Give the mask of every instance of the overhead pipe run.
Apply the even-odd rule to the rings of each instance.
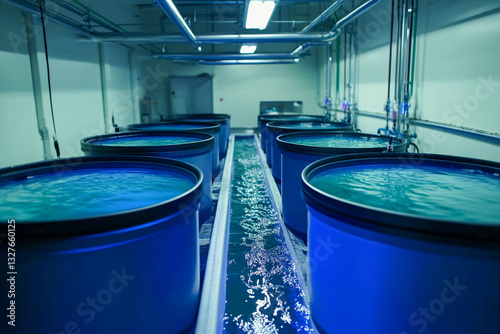
[[[156,2],[163,10],[166,14],[189,42],[197,51],[201,51],[201,47],[198,42],[196,37],[193,33],[180,14],[172,0],[156,0]]]
[[[340,31],[345,25],[370,9],[382,0],[370,0],[365,3],[354,10],[338,22],[330,32],[326,34],[303,34],[302,32],[297,34],[265,34],[243,35],[226,35],[198,36],[197,41],[201,43],[240,43],[285,42],[290,42],[305,41],[289,54],[263,54],[243,55],[239,54],[229,55],[191,55],[187,54],[169,55],[153,55],[157,59],[162,59],[182,61],[196,61],[206,64],[215,64],[216,61],[220,60],[217,65],[223,64],[236,63],[240,64],[246,62],[237,62],[255,59],[263,60],[265,59],[272,60],[272,64],[279,60],[285,60],[294,63],[306,51],[311,47],[328,44],[332,41],[339,35]],[[182,37],[178,36],[169,36],[170,41],[174,40],[178,43],[183,43]],[[329,103],[331,106],[331,95],[328,95]],[[163,36],[162,43],[168,43],[164,38]],[[143,39],[138,41],[144,42]],[[109,39],[104,40],[109,42]],[[153,41],[149,40],[150,44]]]
[[[334,39],[337,35],[332,33],[323,34],[319,33],[315,34],[309,34],[291,33],[289,34],[254,34],[208,35],[197,35],[196,40],[201,44],[206,44],[255,43],[288,43],[299,42],[303,43],[310,42],[329,42],[329,38]],[[97,41],[104,42],[138,44],[143,43],[155,43],[160,44],[164,43],[171,44],[185,44],[186,40],[184,37],[158,34],[152,34],[130,33],[125,34],[121,33],[100,33],[94,35]]]
[[[64,17],[53,11],[48,8],[44,9],[44,15],[46,19],[65,27],[69,29],[77,32],[87,37],[92,37],[93,30],[89,28],[77,23],[74,21]],[[39,7],[36,2],[32,2],[20,0],[2,0],[20,9],[30,13],[37,17],[40,17],[40,11]]]
[[[369,0],[361,5],[339,21],[337,23],[329,33],[314,33],[310,34],[298,33],[274,34],[253,34],[211,35],[206,35],[190,38],[179,36],[166,36],[161,34],[121,33],[99,33],[93,34],[98,41],[103,42],[126,43],[132,44],[151,43],[181,44],[186,43],[186,38],[191,44],[195,43],[204,44],[255,43],[291,43],[295,42],[302,43],[329,43],[335,39],[338,35],[340,30],[347,24],[369,10],[374,6],[383,0]],[[186,25],[180,16],[176,19],[179,19]]]
[[[301,31],[299,32],[301,33],[305,33],[309,31],[318,24],[325,20],[327,18],[334,13],[337,9],[341,7],[342,5],[346,0],[337,0],[329,7]]]
[[[316,46],[322,46],[329,43],[323,42],[319,42],[315,43],[306,43],[301,45],[294,50],[290,53],[259,54],[168,54],[157,54],[152,57],[156,59],[173,60],[209,61],[212,60],[241,60],[254,59],[265,60],[263,59],[272,60],[290,60],[299,59],[300,56],[311,47]]]
[[[290,55],[295,57],[299,56],[308,50],[309,48],[319,46],[323,46],[328,44],[330,43],[324,42],[316,42],[314,43],[305,43],[299,46],[294,50],[290,53]]]
[[[276,54],[169,54],[157,54],[152,57],[156,59],[175,60],[234,60],[257,59],[292,59],[297,57],[287,53],[278,53]]]
[[[343,27],[363,14],[381,2],[381,0],[369,0],[358,7],[352,11],[344,17],[337,22],[332,31],[339,30],[343,28]]]
[[[206,65],[246,65],[279,64],[294,64],[300,62],[301,58],[294,58],[292,59],[253,59],[231,60],[200,60],[199,63]]]

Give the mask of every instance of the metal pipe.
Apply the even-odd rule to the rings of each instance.
[[[182,34],[190,43],[197,51],[201,51],[201,47],[200,47],[196,37],[193,33],[180,14],[172,0],[156,0],[157,3],[171,20],[175,26],[179,29]]]
[[[126,30],[120,27],[106,19],[106,18],[102,19],[95,15],[92,15],[92,11],[94,14],[101,15],[88,9],[90,11],[87,12],[72,5],[63,0],[51,0],[58,5],[73,13],[82,17],[83,18],[88,17],[88,22],[94,22],[104,28],[114,32],[126,32]],[[152,53],[156,52],[151,46],[145,45],[140,46]],[[129,46],[124,45],[125,47]]]
[[[27,37],[27,42],[31,73],[32,77],[33,97],[34,97],[36,118],[37,120],[38,132],[42,140],[43,152],[43,158],[46,160],[53,158],[51,151],[51,144],[49,132],[46,122],[43,104],[41,79],[40,76],[40,71],[37,54],[36,36],[28,34]],[[24,17],[25,23],[35,27],[35,25],[32,14],[24,12]]]
[[[87,37],[92,37],[93,30],[66,18],[64,18],[50,10],[46,9],[44,12],[46,19],[63,26],[67,28],[82,34]],[[3,1],[32,14],[35,16],[40,17],[40,9],[36,3],[20,0],[3,0]]]
[[[338,21],[332,31],[337,30],[342,28],[353,20],[369,10],[373,7],[381,2],[383,0],[368,0],[354,10]]]
[[[299,56],[310,48],[314,46],[322,46],[329,43],[326,42],[317,42],[313,43],[305,43],[299,46],[289,54],[294,57],[295,57]]]
[[[403,130],[403,123],[407,115],[402,115],[402,112],[404,112],[402,103],[404,102],[404,90],[406,77],[405,73],[407,56],[406,58],[407,36],[406,32],[407,26],[407,0],[402,0],[402,4],[400,10],[401,15],[400,26],[401,31],[400,38],[400,54],[399,61],[398,80],[397,84],[398,88],[397,101],[398,105],[397,126],[396,130],[399,135]]]
[[[301,31],[299,32],[301,33],[305,33],[309,31],[315,26],[323,21],[336,11],[346,0],[337,0],[329,7]]]
[[[439,123],[429,121],[419,120],[410,120],[411,125],[423,127],[441,131],[467,138],[496,145],[500,145],[500,136],[476,131],[458,127],[456,126]]]
[[[280,53],[278,54],[157,54],[152,57],[156,59],[177,60],[234,60],[257,59],[283,59],[298,58],[292,54],[286,53]]]
[[[203,44],[218,44],[241,43],[276,43],[299,42],[305,43],[308,42],[328,42],[328,38],[335,37],[338,33],[331,32],[326,34],[302,34],[298,33],[288,34],[247,34],[241,35],[237,34],[227,35],[202,35],[196,37],[197,42]],[[156,43],[181,44],[186,43],[186,39],[181,36],[177,36],[157,34],[151,34],[131,33],[123,34],[97,33],[93,35],[97,41],[120,43],[138,44],[143,43]]]
[[[75,14],[80,15],[83,19],[83,17],[87,16],[89,20],[94,22],[102,27],[111,31],[118,32],[122,32],[126,31],[123,29],[119,29],[115,26],[114,26],[90,13],[91,12],[86,12],[70,4],[63,0],[51,0],[54,2],[58,5]]]
[[[231,60],[203,60],[197,61],[201,64],[208,65],[249,65],[272,64],[294,64],[299,62],[301,58],[294,58],[290,59],[253,59]]]
[[[388,105],[390,102],[390,92],[391,80],[392,60],[392,53],[393,37],[394,17],[394,12],[395,0],[392,0],[391,21],[390,28],[389,49],[389,56],[388,77],[388,86],[387,97]],[[389,114],[389,110],[385,110],[387,111],[387,115]]]
[[[104,48],[102,43],[98,43],[99,68],[100,70],[101,94],[103,110],[104,129],[105,133],[108,133],[110,126],[110,121],[109,108],[107,94],[108,89],[107,85],[108,81],[106,74],[106,65],[104,52]]]
[[[334,28],[329,33],[320,33],[308,34],[298,33],[276,34],[247,34],[241,35],[237,34],[229,35],[210,35],[185,37],[179,36],[167,36],[159,34],[151,34],[131,33],[123,34],[95,33],[94,35],[97,41],[104,42],[127,43],[131,44],[136,43],[167,43],[171,44],[180,43],[185,43],[187,38],[190,43],[198,46],[198,44],[218,44],[241,43],[276,43],[299,42],[305,43],[309,42],[314,43],[318,42],[320,43],[331,42],[337,37],[341,28],[382,1],[383,0],[369,0],[338,21]],[[183,24],[189,29],[183,20],[180,18]]]
[[[332,49],[331,51],[332,46],[330,44],[326,46],[326,73],[325,80],[326,78],[325,89],[325,107],[328,115],[331,108],[332,97],[331,97],[332,75]]]

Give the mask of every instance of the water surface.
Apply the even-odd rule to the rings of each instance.
[[[36,176],[21,180],[0,183],[0,219],[15,219],[19,222],[26,221],[44,221],[86,218],[150,206],[176,197],[191,189],[196,183],[186,176],[174,172],[136,168],[112,168],[108,169],[89,169]]]
[[[343,199],[377,208],[426,217],[464,222],[478,222],[496,224],[500,224],[500,175],[496,173],[491,174],[476,170],[464,169],[457,169],[429,166],[395,165],[369,165],[337,168],[322,172],[310,180],[311,185],[327,193]]]
[[[225,333],[240,333],[264,334],[272,333],[311,333],[309,312],[304,301],[304,295],[297,276],[297,269],[290,256],[278,219],[278,214],[272,207],[265,183],[264,176],[253,140],[247,139],[235,140],[234,173],[232,188],[230,235],[228,257],[226,296]]]

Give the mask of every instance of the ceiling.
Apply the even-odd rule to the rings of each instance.
[[[177,24],[166,14],[165,5],[160,6],[153,0],[45,0],[45,12],[49,19],[69,27],[87,37],[100,41],[127,44],[146,49],[154,55],[165,54],[236,54],[244,40],[240,38],[247,36],[247,41],[259,41],[257,53],[264,54],[289,53],[305,43],[325,44],[325,37],[335,28],[335,24],[355,9],[368,2],[375,4],[381,1],[373,0],[305,1],[291,0],[282,0],[278,2],[267,28],[263,30],[248,30],[244,28],[245,0],[181,0],[173,1],[182,22]],[[3,0],[36,14],[39,10],[38,0]],[[337,9],[306,31],[301,31],[328,8],[335,4]],[[183,23],[199,41],[189,42],[178,26]],[[214,36],[218,37],[235,36],[239,38],[231,40],[209,40]],[[307,55],[307,47],[301,52],[301,56]],[[263,36],[260,41],[250,36],[256,37]],[[195,51],[200,45],[202,51]],[[277,38],[287,35],[287,39]]]

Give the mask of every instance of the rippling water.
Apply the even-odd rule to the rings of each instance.
[[[19,181],[14,181],[0,184],[0,218],[5,219],[15,219],[20,222],[29,220],[42,221],[83,218],[140,208],[171,199],[189,190],[194,186],[194,182],[183,175],[171,173],[167,171],[150,170],[135,168],[115,168],[113,169],[90,169],[37,176]]]
[[[444,168],[431,166],[387,165],[362,166],[338,168],[323,172],[315,176],[310,183],[317,188],[340,198],[378,208],[432,218],[445,219],[466,222],[500,223],[500,174],[489,174],[476,170]]]
[[[181,124],[161,124],[149,126],[142,127],[140,126],[135,127],[135,129],[156,130],[171,130],[169,131],[188,129],[200,129],[208,127],[212,127],[214,125],[208,125],[206,126],[193,123],[194,124],[183,123]]]
[[[282,127],[287,128],[308,129],[323,129],[327,130],[330,129],[347,128],[350,126],[348,125],[337,124],[331,123],[325,123],[303,122],[299,122],[297,123],[289,123],[291,124],[282,125]]]
[[[277,216],[271,205],[264,179],[264,175],[253,140],[247,139],[235,141],[234,172],[232,188],[230,238],[229,242],[227,275],[226,298],[225,333],[250,333],[254,334],[275,333],[311,333],[309,314],[297,275],[295,264],[291,259]]]
[[[196,137],[186,137],[170,136],[166,135],[164,136],[147,136],[125,137],[102,140],[91,142],[95,145],[118,146],[157,146],[174,145],[200,141],[200,139]]]
[[[321,147],[350,148],[370,148],[387,147],[389,142],[388,138],[378,137],[358,137],[335,135],[333,134],[328,136],[326,135],[312,135],[308,134],[308,135],[301,137],[297,137],[287,138],[286,141],[297,144],[310,146]]]

